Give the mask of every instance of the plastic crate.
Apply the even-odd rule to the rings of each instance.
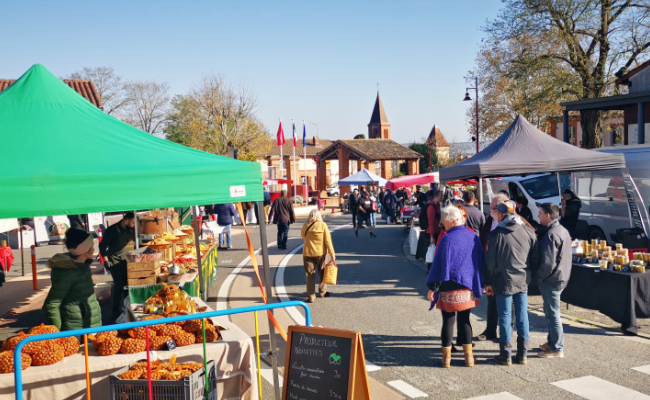
[[[157,380],[152,382],[153,400],[217,400],[217,383],[215,361],[209,361],[207,365],[209,373],[209,382],[210,388],[208,399],[205,399],[205,377],[204,368],[198,371],[189,376],[177,381],[167,381]],[[109,376],[111,400],[149,400],[148,391],[148,383],[147,379],[134,380],[125,380],[118,377],[121,374],[129,370],[131,367],[124,367]]]

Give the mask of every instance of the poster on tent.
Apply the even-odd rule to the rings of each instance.
[[[12,218],[14,219],[0,219],[0,233],[2,233],[13,230],[18,229],[19,227],[18,219]]]

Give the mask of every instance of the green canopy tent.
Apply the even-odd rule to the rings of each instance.
[[[36,64],[10,87],[0,93],[0,218],[19,218],[49,215],[80,214],[234,202],[263,200],[261,169],[259,163],[239,161],[203,152],[170,142],[137,129],[103,112],[78,94],[41,65]]]

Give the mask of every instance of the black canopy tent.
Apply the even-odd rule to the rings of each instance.
[[[522,115],[518,115],[505,132],[486,148],[471,158],[449,167],[440,170],[440,181],[445,182],[466,179],[479,179],[482,183],[482,178],[491,177],[513,176],[552,172],[556,173],[597,170],[621,169],[626,167],[624,156],[617,154],[606,154],[580,148],[563,142],[552,137],[533,126]],[[479,198],[482,198],[482,184],[479,184]],[[484,204],[481,200],[481,210]]]

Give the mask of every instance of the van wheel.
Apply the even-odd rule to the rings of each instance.
[[[590,227],[589,232],[589,240],[595,239],[600,241],[602,240],[606,240],[606,237],[604,233],[600,228],[596,227]]]

